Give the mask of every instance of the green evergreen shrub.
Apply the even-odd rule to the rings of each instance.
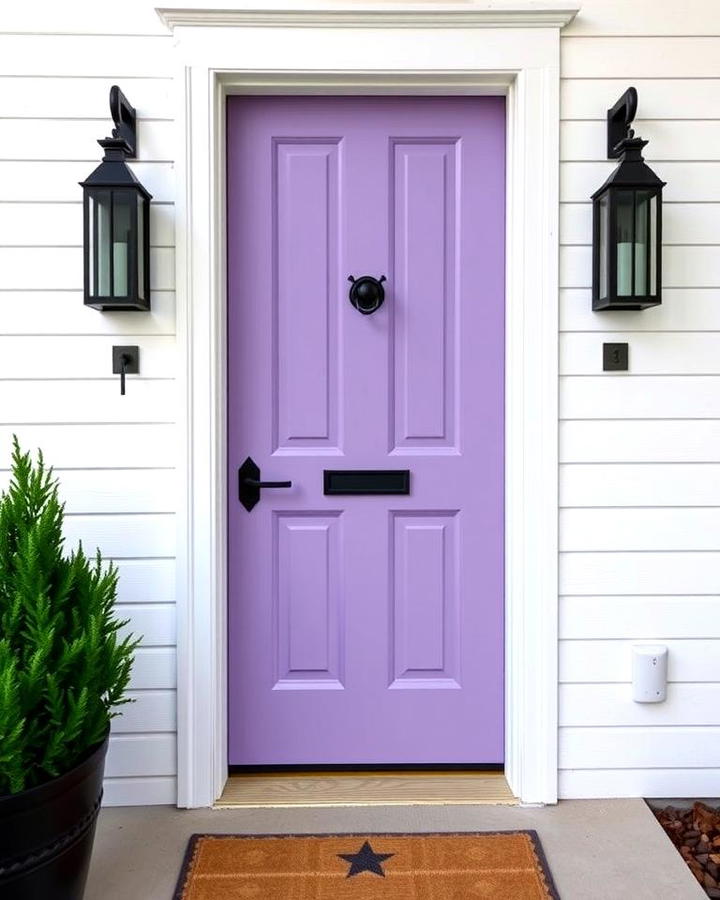
[[[116,707],[129,701],[124,695],[129,679],[137,640],[130,636],[121,639],[117,633],[128,621],[118,621],[113,612],[119,573],[113,565],[103,568],[99,551],[92,562],[80,546],[68,556],[64,555],[62,531],[64,508],[58,498],[58,484],[39,451],[36,463],[13,440],[11,485],[0,497],[0,794],[16,793],[61,774],[73,767],[89,749],[104,739]]]

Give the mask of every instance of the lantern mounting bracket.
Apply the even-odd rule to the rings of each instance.
[[[111,115],[115,125],[111,136],[97,141],[106,150],[106,159],[111,160],[128,158],[133,160],[137,154],[136,110],[130,103],[117,85],[113,85],[110,90],[109,101]]]
[[[634,138],[634,132],[630,127],[636,115],[638,98],[636,89],[630,86],[607,112],[607,159],[615,159],[620,157],[623,151],[623,142]]]

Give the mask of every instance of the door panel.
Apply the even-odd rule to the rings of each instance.
[[[392,192],[395,302],[391,315],[394,321],[394,401],[395,447],[452,447],[456,427],[454,406],[456,345],[455,324],[455,290],[459,274],[456,252],[458,223],[455,214],[457,141],[429,141],[395,142],[391,186]],[[412,311],[398,299],[412,303]]]
[[[274,153],[272,182],[275,235],[272,266],[276,279],[274,294],[275,387],[273,393],[275,404],[276,449],[307,447],[337,447],[338,430],[337,307],[330,301],[333,287],[325,276],[338,268],[339,187],[338,182],[338,142],[282,139],[273,142]]]
[[[422,512],[393,515],[394,532],[392,553],[393,587],[391,606],[393,617],[391,627],[394,655],[392,688],[460,688],[458,573],[459,562],[457,554],[457,513],[434,515]],[[415,602],[418,596],[424,597],[421,606]]]
[[[342,689],[343,631],[341,626],[343,593],[340,577],[340,521],[338,516],[285,514],[277,513],[274,520],[274,534],[275,632],[274,649],[278,662],[275,690]]]
[[[232,765],[501,763],[503,748],[503,594],[504,98],[234,97],[228,100],[228,163],[229,757]],[[409,495],[324,495],[324,469],[396,469],[411,470]],[[249,454],[260,465],[262,480],[292,480],[291,490],[262,489],[260,501],[249,514],[237,500],[237,469]],[[362,315],[348,302],[348,276],[387,276],[385,305],[371,315]]]

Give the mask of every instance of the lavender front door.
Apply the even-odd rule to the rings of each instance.
[[[504,99],[497,97],[233,97],[228,100],[228,266],[229,762],[236,765],[500,763],[503,758],[503,583]],[[345,495],[324,493],[324,470],[409,470],[410,494]],[[266,480],[291,480],[292,488],[261,489],[258,503],[249,513],[238,499],[238,468],[250,455]],[[373,314],[362,314],[348,301],[349,276],[386,276],[384,304]]]

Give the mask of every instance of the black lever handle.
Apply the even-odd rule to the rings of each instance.
[[[244,484],[257,488],[288,488],[292,487],[292,481],[260,481],[253,478],[246,477],[242,480]]]
[[[120,386],[120,392],[123,397],[126,391],[126,370],[128,365],[131,361],[130,355],[124,352],[121,356],[121,362],[120,373],[121,377]]]
[[[262,481],[260,470],[252,458],[248,457],[238,471],[238,492],[239,500],[249,513],[260,500],[260,492],[262,488],[292,488],[292,481]]]

